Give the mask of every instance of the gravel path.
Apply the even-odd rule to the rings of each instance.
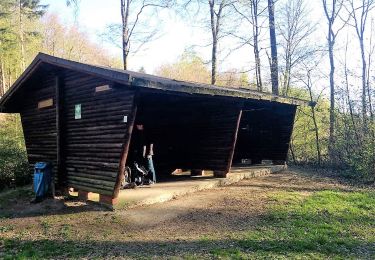
[[[229,247],[234,238],[251,229],[256,228],[257,224],[267,212],[268,207],[275,203],[270,195],[282,191],[294,191],[308,195],[316,191],[328,189],[349,190],[353,189],[331,179],[316,177],[300,171],[286,171],[279,173],[242,181],[232,185],[194,193],[164,203],[118,211],[108,211],[97,205],[88,205],[77,202],[60,202],[46,201],[37,206],[30,206],[26,201],[20,201],[12,206],[13,216],[6,218],[0,219],[0,225],[5,231],[0,233],[0,237],[24,241],[32,241],[49,240],[57,243],[72,242],[76,246],[90,249],[89,257],[128,257],[135,258],[139,256],[164,257],[179,255],[178,251],[193,256],[198,252],[200,257],[205,256],[212,247],[212,241],[216,241],[214,246],[221,247]]]

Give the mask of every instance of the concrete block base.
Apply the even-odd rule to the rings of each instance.
[[[111,196],[100,194],[99,195],[99,202],[103,204],[109,205],[113,205],[112,206],[117,204],[118,200],[117,198],[114,198]]]
[[[227,172],[223,171],[214,171],[214,177],[219,178],[226,178],[227,176]]]
[[[78,191],[78,199],[83,201],[87,201],[88,200],[89,192],[85,191]]]

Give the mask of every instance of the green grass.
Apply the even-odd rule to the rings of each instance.
[[[214,255],[223,258],[306,258],[326,259],[327,258],[348,259],[352,258],[375,259],[375,192],[351,192],[321,191],[307,197],[295,192],[281,192],[272,197],[275,202],[275,206],[271,207],[269,215],[265,216],[261,224],[254,230],[246,233],[245,237],[238,240],[237,248],[233,249],[215,251]]]
[[[15,189],[8,190],[0,193],[0,209],[3,208],[7,207],[11,204],[18,200],[32,199],[33,197],[33,193],[32,188],[28,185],[26,186]]]
[[[119,240],[112,240],[107,232],[94,233],[94,237],[104,236],[104,240],[97,242],[94,238],[83,241],[75,239],[73,226],[60,222],[56,240],[39,238],[34,241],[14,238],[2,238],[1,235],[13,230],[13,226],[5,226],[0,229],[0,259],[38,259],[62,257],[69,258],[80,258],[88,257],[93,251],[99,257],[115,256],[111,248],[115,248],[120,256],[126,255],[136,258],[148,258],[148,256],[159,256],[163,258],[163,252],[168,251],[168,257],[172,257],[191,259],[207,258],[224,259],[375,259],[375,192],[370,190],[357,192],[325,191],[305,194],[300,192],[286,191],[269,194],[270,205],[267,212],[252,228],[241,231],[235,231],[229,236],[203,236],[195,241],[186,241],[174,244],[163,241],[153,241],[153,245],[145,241],[140,243],[140,249],[128,251],[128,246],[132,243]],[[49,234],[52,227],[50,221],[44,220],[39,223],[42,233]],[[107,222],[118,223],[117,217],[112,217]],[[58,216],[65,219],[69,216]],[[196,248],[192,251],[188,248]]]
[[[48,240],[40,240],[36,242],[31,241],[11,240],[3,240],[3,246],[5,250],[3,256],[0,252],[0,258],[5,260],[9,259],[42,259],[59,257],[70,258],[78,258],[88,254],[91,250],[89,248],[81,247],[73,242],[59,242]],[[1,243],[1,237],[0,240]]]

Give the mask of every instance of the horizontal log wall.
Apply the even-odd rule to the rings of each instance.
[[[20,112],[23,129],[30,168],[32,170],[36,162],[40,162],[40,161],[52,163],[53,168],[53,172],[57,178],[56,171],[57,146],[56,141],[56,110],[55,106],[56,102],[55,95],[55,77],[51,74],[45,74],[42,79],[36,82],[34,81],[29,81],[26,86],[25,85],[22,101],[19,101]],[[53,105],[50,107],[42,108],[38,108],[38,102],[51,98],[53,99]]]
[[[110,84],[112,83],[102,79],[89,76],[72,71],[65,74],[64,81],[64,134],[65,138],[64,147],[65,161],[67,176],[67,183],[69,187],[73,187],[79,189],[112,196],[119,168],[119,162],[124,143],[124,138],[128,128],[127,123],[123,122],[125,116],[130,116],[134,99],[134,91],[126,87],[113,85],[110,90],[95,92],[95,88],[102,85]],[[75,105],[81,104],[81,119],[75,119]]]

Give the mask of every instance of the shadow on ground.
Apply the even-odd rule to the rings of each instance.
[[[185,256],[194,256],[207,258],[211,258],[219,256],[251,256],[260,257],[280,255],[289,256],[304,256],[311,254],[328,257],[332,256],[342,258],[353,257],[366,258],[375,256],[375,244],[360,240],[354,240],[341,244],[341,240],[335,241],[331,241],[336,247],[328,246],[325,241],[304,239],[305,240],[298,240],[291,238],[286,240],[259,240],[245,239],[241,240],[237,239],[211,240],[206,239],[190,241],[129,241],[125,242],[117,241],[73,241],[51,240],[33,240],[35,241],[9,239],[5,240],[0,240],[3,253],[0,253],[0,257],[7,258],[18,258],[22,257],[29,258],[96,258],[123,257],[139,259],[140,258],[169,258]]]
[[[0,217],[5,218],[20,218],[31,217],[46,216],[61,215],[95,211],[109,211],[108,207],[103,206],[95,202],[82,202],[73,199],[65,200],[63,198],[57,199],[47,199],[39,203],[31,203],[33,197],[26,199],[13,200],[8,201],[5,206],[0,206]]]

